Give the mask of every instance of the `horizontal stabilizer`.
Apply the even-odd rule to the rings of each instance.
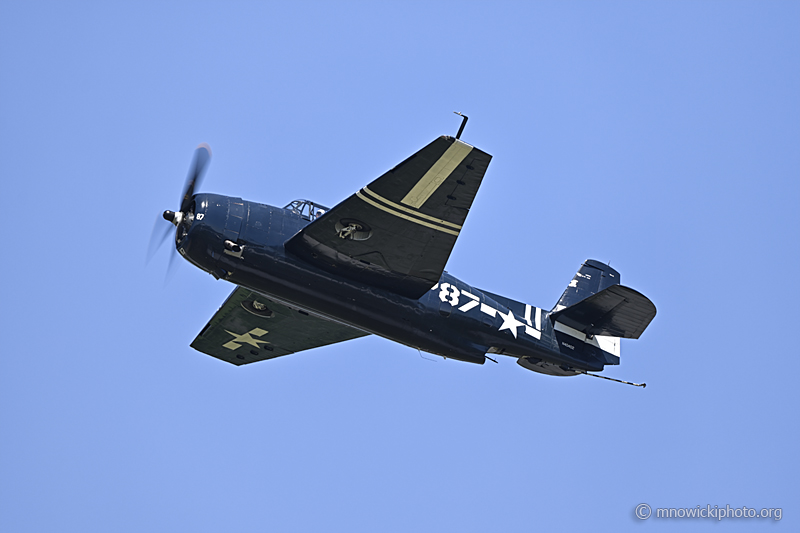
[[[656,315],[656,309],[653,303],[646,297],[633,289],[620,285],[613,285],[572,305],[550,315],[551,320],[558,322],[589,335],[596,335],[638,339],[649,324]]]

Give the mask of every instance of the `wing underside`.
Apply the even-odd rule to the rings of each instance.
[[[257,293],[241,287],[237,287],[192,343],[191,347],[199,351],[235,365],[242,365],[365,336],[366,332],[318,317],[271,300]]]

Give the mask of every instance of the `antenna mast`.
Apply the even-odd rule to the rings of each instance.
[[[453,112],[456,114],[462,117],[463,117],[463,119],[455,139],[460,139],[460,137],[462,133],[467,122],[468,118],[467,116],[460,112]]]

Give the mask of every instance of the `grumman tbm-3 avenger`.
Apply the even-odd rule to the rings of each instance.
[[[433,355],[479,364],[500,355],[514,357],[523,368],[554,376],[595,375],[607,365],[620,364],[620,338],[638,338],[656,315],[655,305],[641,293],[620,284],[620,273],[596,260],[585,260],[553,309],[547,310],[472,286],[444,270],[491,159],[490,155],[460,140],[466,117],[456,137],[441,136],[331,209],[309,200],[296,200],[282,208],[215,194],[195,193],[211,156],[208,145],[197,147],[178,211],[165,211],[162,216],[176,227],[174,242],[178,253],[198,268],[237,287],[190,345],[198,351],[239,366],[374,334]],[[152,238],[151,255],[160,241]],[[168,226],[160,242],[169,236]]]

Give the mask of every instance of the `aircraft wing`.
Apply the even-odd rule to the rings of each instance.
[[[284,244],[288,251],[329,272],[345,276],[413,298],[418,298],[439,280],[491,159],[489,154],[451,137],[443,135],[311,223]]]
[[[191,347],[199,351],[235,365],[242,365],[365,336],[366,332],[318,317],[309,315],[302,311],[277,303],[247,289],[237,287],[192,343]]]

